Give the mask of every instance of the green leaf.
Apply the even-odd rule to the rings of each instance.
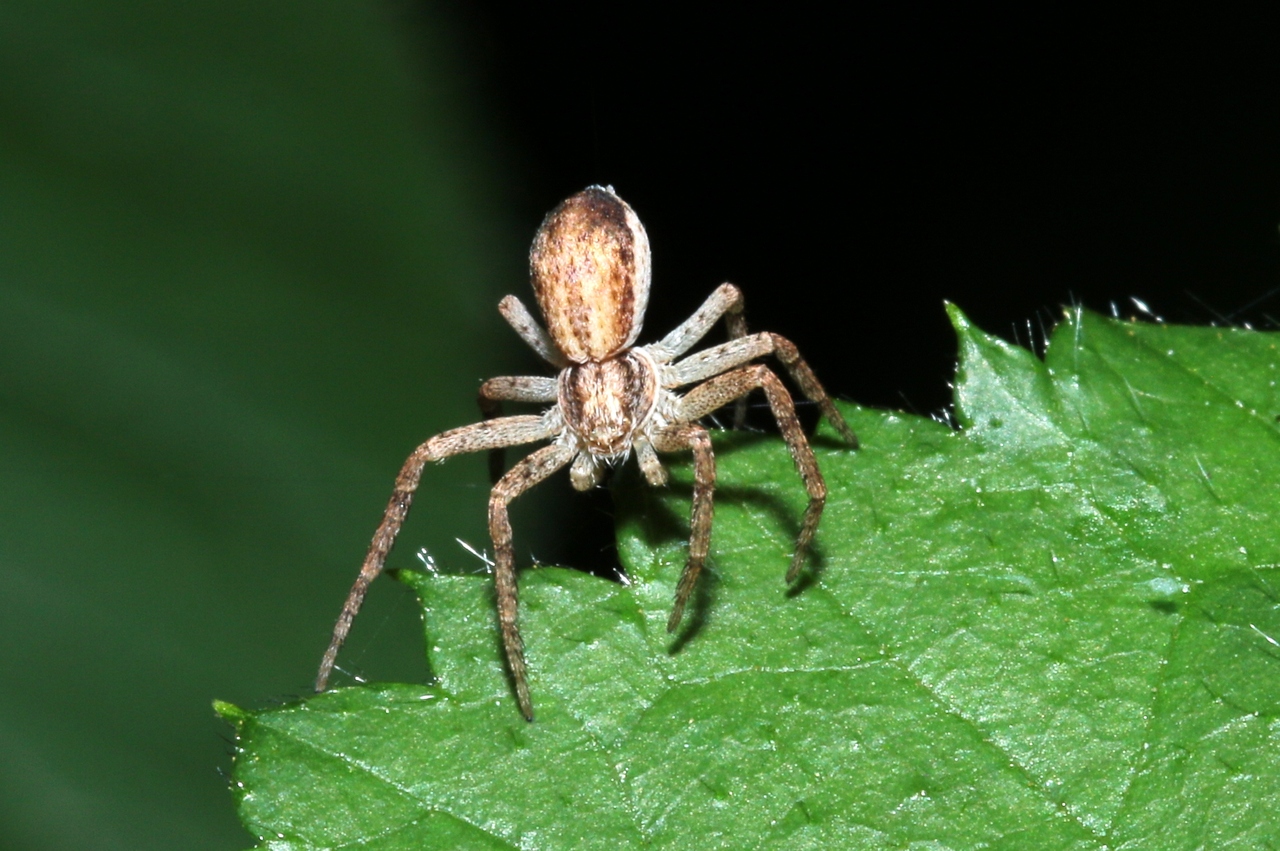
[[[845,407],[864,447],[853,453],[822,432],[814,441],[830,492],[815,568],[789,591],[782,582],[804,493],[777,438],[718,434],[720,474],[712,564],[684,632],[672,638],[663,630],[685,547],[690,475],[680,466],[669,491],[646,490],[632,474],[618,487],[619,550],[631,584],[624,585],[553,567],[522,575],[522,616],[538,720],[522,721],[501,665],[490,584],[485,576],[401,574],[422,598],[433,685],[348,688],[263,713],[221,708],[237,728],[240,748],[235,771],[242,818],[269,848],[758,848],[1262,848],[1280,842],[1280,502],[1279,335],[1232,330],[1129,324],[1074,310],[1054,334],[1044,359],[981,333],[953,308],[962,358],[956,387],[959,432],[925,418]]]

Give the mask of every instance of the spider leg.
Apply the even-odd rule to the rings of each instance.
[[[317,693],[325,690],[339,651],[361,606],[370,584],[380,574],[409,509],[425,464],[455,455],[532,442],[553,436],[556,432],[544,417],[529,415],[508,417],[470,425],[444,432],[431,438],[414,450],[402,467],[382,519],[373,537],[358,576],[347,597],[333,632],[331,642],[322,659],[315,685]]]
[[[665,368],[663,372],[663,385],[668,388],[679,387],[708,379],[762,356],[775,355],[807,398],[816,403],[827,420],[853,448],[859,444],[856,437],[807,363],[803,360],[794,344],[782,336],[769,332],[763,332],[735,339],[699,352]]]
[[[507,295],[499,302],[499,312],[525,343],[544,359],[558,368],[563,368],[569,364],[545,329],[540,325],[523,303],[515,295]]]
[[[668,475],[656,453],[653,443],[642,437],[637,437],[633,444],[638,464],[647,483],[653,487],[661,487],[666,485],[668,481]]]
[[[670,332],[657,343],[647,347],[648,352],[660,364],[669,363],[687,351],[700,341],[721,317],[725,317],[730,339],[744,336],[746,332],[745,320],[742,312],[743,298],[739,288],[726,282],[718,287],[689,319]]]
[[[681,399],[678,417],[682,420],[696,420],[757,388],[764,390],[770,407],[809,496],[809,500],[786,579],[789,584],[798,576],[821,518],[827,491],[814,455],[796,415],[793,401],[779,378],[764,365],[757,364],[736,369],[713,378],[696,387]]]
[[[734,407],[733,428],[737,430],[745,429],[748,399],[746,395],[742,395],[736,402]],[[739,312],[736,325],[732,320],[733,316],[729,316],[729,335],[731,340],[740,339],[746,336],[746,328],[745,317]]]
[[[555,402],[557,398],[557,382],[555,378],[535,376],[495,377],[484,382],[478,394],[478,404],[485,421],[502,416],[502,400],[533,403]],[[491,484],[496,484],[504,472],[505,450],[501,447],[490,451],[489,466]]]
[[[692,422],[667,427],[656,434],[653,440],[654,448],[662,452],[673,452],[691,448],[694,456],[694,483],[691,516],[691,531],[688,560],[677,586],[674,605],[667,624],[667,632],[674,632],[679,626],[685,607],[708,555],[714,508],[713,497],[716,475],[715,465],[711,442],[706,429]]]
[[[513,466],[492,489],[489,504],[489,527],[495,550],[495,582],[500,631],[509,669],[515,684],[520,711],[528,721],[534,720],[522,642],[517,623],[518,601],[512,534],[507,508],[511,501],[567,464],[578,451],[570,446],[554,444],[539,449]]]
[[[719,318],[724,317],[730,341],[745,337],[747,332],[744,310],[744,301],[741,291],[732,284],[725,283],[716,289],[693,315],[655,345],[649,347],[649,352],[661,364],[668,363],[686,352],[704,336]],[[744,428],[747,409],[747,400],[745,396],[735,402],[733,428],[738,429]]]

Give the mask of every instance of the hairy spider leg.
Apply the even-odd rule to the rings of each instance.
[[[485,420],[492,420],[502,415],[502,400],[529,403],[555,403],[557,396],[557,381],[555,377],[533,376],[506,376],[489,379],[483,383],[478,394],[478,405]],[[496,484],[503,474],[505,465],[505,449],[500,447],[489,451],[490,484]]]
[[[732,340],[701,351],[665,368],[662,373],[663,385],[668,388],[684,386],[711,378],[757,358],[769,355],[775,355],[807,398],[818,404],[823,415],[851,447],[857,448],[857,438],[793,343],[781,336],[770,332],[762,332]]]
[[[728,336],[731,341],[746,336],[747,329],[744,311],[744,298],[739,288],[730,283],[723,283],[710,295],[692,316],[647,350],[659,364],[668,363],[686,352],[699,342],[722,316],[725,320]],[[748,399],[744,396],[735,403],[733,425],[735,429],[744,428]]]
[[[559,369],[568,365],[569,361],[556,345],[549,334],[537,321],[520,299],[513,295],[507,295],[499,303],[499,312],[521,339],[546,361]]]
[[[758,388],[764,390],[768,403],[808,494],[809,499],[786,578],[789,584],[798,576],[821,518],[827,491],[815,457],[796,415],[793,401],[781,381],[767,366],[757,364],[737,369],[711,379],[695,388],[679,401],[679,415],[680,419],[695,420]],[[682,611],[686,597],[692,589],[693,578],[687,582],[683,576],[677,591],[676,607],[667,627],[672,632],[680,621],[676,614]],[[692,556],[686,574],[693,567]]]
[[[691,448],[694,456],[694,484],[690,526],[691,530],[688,559],[677,587],[674,605],[667,624],[667,632],[674,632],[681,621],[685,607],[708,555],[714,508],[713,495],[716,476],[715,462],[709,435],[706,429],[694,423],[683,423],[665,428],[654,437],[654,448],[662,452],[674,452]]]
[[[492,489],[489,504],[489,528],[495,551],[495,584],[500,631],[509,670],[514,681],[520,710],[528,721],[534,720],[522,642],[518,627],[518,597],[511,529],[507,508],[511,501],[569,463],[578,452],[574,447],[553,443],[536,451],[515,464]]]
[[[318,671],[315,686],[316,692],[325,691],[339,651],[361,606],[370,584],[381,572],[406,516],[419,483],[423,467],[430,462],[443,460],[454,455],[528,443],[553,437],[558,431],[544,416],[526,415],[502,418],[450,430],[433,437],[414,450],[402,467],[382,519],[374,535],[357,578],[346,599]]]

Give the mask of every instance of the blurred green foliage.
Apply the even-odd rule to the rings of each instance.
[[[472,421],[478,380],[498,369],[516,341],[494,310],[500,295],[525,287],[523,251],[535,223],[508,221],[501,154],[489,147],[448,23],[426,17],[394,19],[388,7],[356,2],[28,2],[0,6],[0,634],[0,845],[7,849],[223,849],[246,844],[226,791],[227,731],[208,711],[214,695],[253,704],[305,691],[400,462],[417,442],[444,428]],[[423,545],[444,561],[460,553],[454,535],[485,545],[483,459],[460,459],[430,477],[393,563],[408,564]],[[393,583],[380,583],[343,663],[381,678],[420,679],[424,673],[411,597]]]

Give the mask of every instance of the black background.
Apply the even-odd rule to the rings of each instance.
[[[951,403],[956,349],[943,301],[954,301],[980,328],[1039,350],[1067,304],[1139,320],[1276,328],[1280,309],[1280,64],[1271,17],[1216,12],[1088,13],[1068,4],[1008,12],[883,3],[836,10],[793,4],[655,13],[630,4],[542,3],[516,7],[487,2],[449,5],[480,102],[489,104],[490,129],[523,181],[512,192],[530,237],[545,211],[589,183],[612,184],[646,222],[654,252],[654,283],[643,342],[652,341],[689,315],[720,281],[730,280],[744,289],[749,327],[777,331],[796,342],[832,395],[866,405],[899,409],[953,422]],[[553,504],[572,535],[545,553],[549,560],[607,574],[616,566],[609,500],[603,493],[570,499],[565,486]],[[769,429],[768,417],[757,408],[749,425]]]
[[[949,404],[955,349],[942,301],[955,301],[980,327],[1009,339],[1040,345],[1066,303],[1141,318],[1135,297],[1167,321],[1273,326],[1280,311],[1280,119],[1275,30],[1268,17],[1165,11],[1145,17],[1040,4],[1031,12],[940,10],[916,4],[876,4],[829,11],[794,3],[658,14],[632,4],[477,4],[452,7],[469,38],[470,66],[493,108],[497,129],[527,182],[516,189],[529,232],[555,202],[590,183],[612,183],[646,221],[654,248],[655,280],[644,340],[654,339],[688,314],[723,279],[743,287],[752,328],[776,330],[797,342],[833,394],[865,404],[933,414]]]

